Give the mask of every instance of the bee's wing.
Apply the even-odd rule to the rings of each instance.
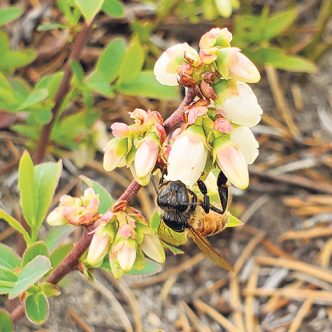
[[[190,235],[195,243],[203,253],[208,258],[217,265],[222,268],[229,271],[232,271],[233,269],[232,265],[224,258],[210,245],[208,241],[204,238],[195,230],[191,228],[191,229],[188,230]]]

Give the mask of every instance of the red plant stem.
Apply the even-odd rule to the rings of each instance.
[[[55,104],[52,110],[52,118],[50,122],[43,126],[41,134],[35,151],[34,158],[34,162],[38,164],[42,162],[45,156],[46,151],[50,136],[53,125],[56,119],[62,103],[65,96],[69,88],[72,75],[72,71],[70,65],[72,61],[79,61],[82,52],[88,40],[91,25],[84,23],[82,28],[76,37],[72,45],[72,49],[68,59],[62,80],[59,88],[55,97]]]
[[[92,238],[94,229],[98,226],[98,222],[86,228],[80,240],[66,257],[52,273],[47,280],[49,282],[55,284],[59,282],[65,275],[74,270],[77,266],[80,258],[89,246]],[[167,133],[169,133],[180,125],[183,121],[183,114],[187,107],[195,98],[198,92],[196,87],[189,87],[186,95],[177,109],[170,117],[165,120],[164,125]],[[142,186],[135,181],[132,181],[123,193],[119,198],[118,201],[124,200],[128,202],[132,201],[135,196],[141,188]],[[24,315],[24,308],[22,303],[11,312],[11,318],[15,321]]]

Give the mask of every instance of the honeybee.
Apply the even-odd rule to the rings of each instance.
[[[217,182],[219,196],[221,202],[222,210],[212,205],[208,195],[206,186],[202,180],[198,180],[198,187],[203,195],[203,199],[198,199],[197,195],[179,180],[175,181],[161,181],[158,190],[157,203],[161,210],[161,222],[159,228],[159,233],[165,242],[172,244],[182,244],[187,241],[187,236],[191,237],[200,250],[213,262],[219,266],[227,270],[232,270],[232,266],[214,249],[204,237],[210,236],[219,233],[226,228],[227,218],[226,212],[230,204],[231,196],[225,175],[220,171]]]

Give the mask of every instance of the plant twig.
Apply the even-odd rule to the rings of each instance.
[[[76,268],[80,258],[90,244],[93,234],[93,230],[98,226],[98,222],[97,222],[86,229],[83,234],[79,242],[76,244],[72,250],[52,273],[47,280],[49,282],[55,284],[59,282],[64,276]],[[182,102],[174,113],[169,118],[165,120],[164,124],[167,134],[180,125],[183,120],[183,114],[187,107],[193,101],[197,94],[196,86],[193,88],[188,88],[187,93]],[[119,198],[119,201],[124,200],[128,202],[132,201],[136,194],[137,194],[141,187],[136,181],[132,181],[130,184]],[[17,320],[24,315],[24,306],[21,304],[12,311],[11,316],[14,321]]]
[[[35,151],[34,160],[37,164],[42,162],[44,158],[52,128],[57,116],[64,98],[68,91],[72,75],[72,71],[69,64],[73,61],[78,61],[85,46],[88,40],[91,25],[84,23],[82,28],[76,37],[72,45],[72,50],[69,56],[61,83],[59,88],[55,97],[55,104],[52,110],[52,118],[49,123],[43,126],[41,134]]]

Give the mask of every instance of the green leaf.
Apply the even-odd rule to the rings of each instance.
[[[38,209],[37,202],[35,194],[35,184],[33,163],[29,154],[26,150],[23,154],[19,164],[18,175],[18,186],[20,194],[20,203],[24,217],[28,225],[32,228],[36,223],[36,212]]]
[[[0,309],[0,331],[3,332],[12,332],[14,327],[13,324],[10,314],[5,310],[4,309]]]
[[[70,64],[70,66],[77,81],[79,89],[83,87],[84,75],[84,71],[81,65],[78,61],[72,61]]]
[[[67,255],[73,247],[73,244],[69,243],[70,244],[65,244],[60,246],[56,249],[53,252],[50,257],[51,264],[53,268],[56,268],[62,261]]]
[[[107,14],[113,17],[115,17],[119,18],[124,16],[124,6],[121,1],[117,0],[105,0],[103,6],[102,5],[102,10]]]
[[[123,83],[127,83],[131,82],[137,78],[141,71],[144,63],[144,51],[138,39],[134,39],[130,44],[124,56],[120,69],[120,76],[119,80]]]
[[[3,266],[0,266],[0,294],[8,294],[14,286],[17,280],[17,275],[15,272],[8,268]]]
[[[49,96],[47,97],[52,100],[55,96],[57,92],[64,74],[64,73],[65,72],[61,71],[56,72],[56,73],[43,76],[37,83],[35,87],[37,89],[48,89]]]
[[[23,8],[21,7],[11,6],[13,7],[9,7],[1,9],[0,10],[0,26],[4,25],[16,19],[20,16],[21,16],[23,12]]]
[[[131,96],[141,96],[151,98],[166,100],[176,100],[179,96],[179,91],[177,87],[171,87],[162,85],[156,80],[154,75],[152,71],[143,71],[134,80],[129,83],[122,83],[116,86],[116,88],[120,93]]]
[[[22,104],[18,107],[17,111],[21,111],[22,110],[27,109],[39,103],[44,100],[48,97],[48,90],[46,89],[36,89],[32,91],[32,92]]]
[[[48,282],[47,282],[40,284],[40,290],[48,297],[58,296],[62,293],[61,292],[58,286]]]
[[[104,213],[110,209],[114,202],[114,200],[110,194],[103,186],[99,184],[95,181],[90,179],[87,177],[82,175],[80,178],[88,187],[92,188],[95,192],[95,193],[99,195],[100,204],[99,207],[98,212],[103,214]]]
[[[227,228],[231,227],[235,227],[243,225],[243,223],[238,218],[233,215],[229,213],[228,212],[227,218],[227,222],[226,226]]]
[[[154,211],[151,218],[150,222],[150,226],[153,232],[156,233],[157,233],[160,223],[161,219],[160,214],[157,210],[154,210]]]
[[[23,257],[22,263],[22,267],[23,267],[28,263],[33,260],[36,256],[44,256],[49,257],[49,255],[47,247],[44,241],[39,241],[30,245],[25,251]]]
[[[173,254],[174,255],[182,254],[185,252],[183,251],[182,250],[167,243],[162,241],[163,246],[169,249]]]
[[[144,268],[139,270],[133,269],[127,273],[130,275],[150,275],[155,274],[161,271],[161,265],[151,260],[147,259],[145,259],[144,266]]]
[[[263,35],[262,39],[260,40],[269,40],[279,35],[291,25],[296,19],[298,14],[296,8],[284,11],[275,13],[275,14],[268,18],[267,23],[262,31]]]
[[[7,222],[10,226],[22,235],[27,245],[31,243],[31,239],[28,233],[24,228],[19,221],[14,218],[1,209],[0,210],[0,219],[2,219]]]
[[[90,1],[92,0],[74,0],[75,3],[77,7],[85,18],[87,22],[87,23],[91,23],[94,18],[103,6],[104,0],[96,0]]]
[[[19,273],[17,281],[14,287],[9,294],[9,299],[12,299],[21,294],[36,283],[38,281],[51,269],[51,265],[50,261],[47,257],[43,256],[37,256],[31,261],[25,265],[20,273]]]
[[[60,226],[52,228],[50,232],[47,235],[45,241],[47,247],[50,252],[52,251],[61,243],[75,230],[75,226],[69,225],[62,225],[64,226]]]
[[[49,313],[49,305],[48,300],[45,294],[41,292],[27,296],[26,300],[25,301],[25,310],[27,318],[33,323],[39,325],[43,323],[47,320]]]
[[[268,48],[260,48],[255,51],[251,52],[245,52],[250,55],[248,56],[252,59],[257,63],[267,65],[271,65],[276,68],[294,72],[298,72],[315,73],[317,70],[317,66],[312,62],[302,57],[297,56],[287,55],[282,49],[270,47]]]
[[[104,96],[108,98],[113,98],[115,95],[113,90],[109,82],[107,82],[102,73],[98,71],[93,71],[87,79],[86,84],[90,91],[95,92]]]
[[[19,256],[9,247],[4,244],[0,243],[0,266],[2,266],[6,267],[10,269],[14,269],[20,267],[21,265],[21,260]]]
[[[111,41],[103,51],[98,60],[96,66],[96,71],[100,73],[104,78],[107,82],[111,83],[119,74],[120,68],[125,52],[126,46],[126,41],[122,38],[116,38]]]
[[[61,159],[58,163],[50,162],[40,164],[34,167],[35,183],[35,196],[37,200],[38,204],[38,209],[36,215],[36,226],[38,231],[42,223],[45,218],[52,201],[56,188],[58,184],[62,169],[62,164]]]
[[[9,50],[6,52],[2,54],[2,57],[0,63],[0,69],[1,71],[12,72],[17,69],[23,67],[24,67],[29,64],[35,60],[37,56],[37,52],[35,50],[31,49],[27,49],[23,50]]]

